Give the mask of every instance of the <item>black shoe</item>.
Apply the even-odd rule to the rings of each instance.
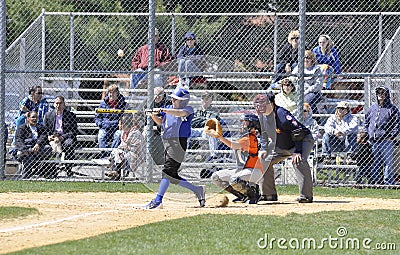
[[[246,203],[248,200],[248,198],[244,196],[240,197],[237,197],[231,201],[234,203]]]
[[[255,186],[252,186],[248,187],[248,189],[247,196],[249,200],[248,199],[248,204],[257,204],[260,198],[260,196],[257,189],[258,188],[258,184],[255,188]]]
[[[311,203],[313,202],[313,198],[312,197],[306,198],[308,197],[300,197],[296,198],[296,201],[300,203]]]
[[[273,194],[271,195],[261,195],[259,199],[259,201],[278,201],[278,196],[277,194]]]

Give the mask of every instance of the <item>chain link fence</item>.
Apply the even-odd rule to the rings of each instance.
[[[399,107],[399,58],[400,3],[392,1],[339,1],[334,5],[305,1],[282,4],[271,1],[220,1],[188,3],[176,0],[156,1],[156,14],[154,20],[149,19],[149,4],[130,1],[43,1],[35,4],[29,2],[7,1],[7,22],[5,70],[5,121],[8,126],[6,164],[3,172],[6,178],[29,179],[156,181],[161,177],[163,147],[159,130],[144,113],[144,109],[163,104],[176,86],[187,86],[191,95],[191,104],[200,116],[190,139],[181,174],[188,179],[207,181],[210,172],[237,165],[234,153],[220,142],[216,143],[202,132],[205,119],[214,114],[218,115],[224,125],[224,136],[234,139],[240,138],[240,116],[246,112],[254,112],[252,100],[256,94],[272,91],[283,96],[282,81],[291,80],[298,89],[296,78],[310,78],[292,73],[297,65],[297,44],[302,41],[306,49],[315,51],[321,72],[318,78],[323,85],[318,92],[322,97],[313,101],[305,114],[300,114],[297,98],[285,95],[289,101],[276,102],[292,111],[301,120],[308,121],[310,108],[318,125],[313,127],[315,132],[315,147],[309,159],[315,183],[322,185],[349,185],[394,184],[399,182],[400,174],[399,147],[399,113],[394,109]],[[15,140],[16,120],[21,114],[19,102],[30,96],[33,101],[45,99],[51,112],[59,95],[64,98],[66,107],[75,114],[77,130],[73,129],[72,145],[42,153],[28,169],[26,160],[31,152],[29,143],[20,151]],[[128,134],[117,123],[122,114],[114,113],[96,113],[95,108],[104,108],[104,101],[116,87],[128,105],[119,107],[136,111],[131,120],[143,135],[141,148],[148,150],[132,153],[123,146],[117,149],[120,139],[126,147]],[[136,64],[138,50],[153,39],[165,45],[160,66],[156,57],[154,69]],[[276,182],[283,185],[297,183],[289,160],[275,165]],[[180,49],[190,43],[185,39],[194,39],[202,51],[200,60],[187,58],[190,62],[181,62]],[[393,106],[373,108],[377,105],[377,90],[383,86],[388,88]],[[318,49],[331,42],[338,54],[339,62],[335,63],[325,59],[333,54],[325,54]],[[206,97],[202,97],[207,90],[212,97],[212,113],[200,111]],[[353,116],[355,125],[337,118],[339,108],[349,108],[344,111]],[[305,30],[299,29],[299,6],[306,7]],[[357,133],[369,132],[368,145],[357,143]],[[359,153],[365,146],[370,153],[369,161]],[[149,22],[157,28],[154,38],[150,35]],[[131,159],[143,152],[144,156],[135,164]],[[101,121],[109,121],[113,127],[104,127]],[[146,76],[139,82],[135,82],[133,77]],[[164,94],[159,89],[153,90],[154,86],[163,86]],[[284,70],[288,62],[291,69]],[[299,97],[307,101],[307,95]]]

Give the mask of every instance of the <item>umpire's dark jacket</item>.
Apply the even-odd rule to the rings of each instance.
[[[282,107],[275,105],[274,113],[275,111],[276,129],[277,137],[276,146],[282,149],[288,150],[295,147],[295,153],[302,153],[302,141],[296,142],[292,141],[292,134],[294,130],[300,129],[304,129],[306,133],[310,134],[312,133],[289,112],[289,111]]]

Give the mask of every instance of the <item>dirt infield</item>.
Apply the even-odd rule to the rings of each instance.
[[[279,202],[260,205],[250,205],[229,203],[227,207],[217,209],[215,205],[218,195],[212,194],[207,194],[207,207],[198,209],[198,204],[193,195],[178,193],[167,193],[168,197],[164,198],[164,209],[148,211],[140,208],[155,195],[151,193],[97,193],[0,193],[0,206],[17,206],[37,208],[40,214],[18,219],[0,220],[0,230],[1,248],[0,253],[4,253],[71,240],[75,240],[93,236],[103,233],[112,232],[150,223],[207,213],[227,214],[284,215],[291,213],[311,213],[323,211],[340,210],[387,209],[400,210],[400,203],[395,199],[381,199],[338,197],[315,197],[315,204],[300,204],[293,202],[295,196],[279,196]]]

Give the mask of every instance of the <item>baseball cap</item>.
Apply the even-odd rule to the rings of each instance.
[[[342,101],[338,102],[338,103],[336,107],[337,108],[347,108],[348,110],[349,106],[349,103],[345,101]]]
[[[187,32],[184,37],[185,39],[192,38],[195,40],[196,40],[196,37],[194,33],[192,32]]]
[[[181,87],[177,88],[175,88],[173,92],[169,96],[178,100],[188,100],[190,99],[190,95],[188,91],[185,89]]]

